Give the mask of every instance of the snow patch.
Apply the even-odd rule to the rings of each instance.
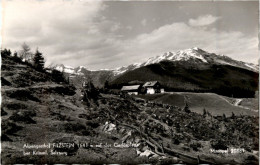
[[[245,63],[245,67],[246,66],[256,71],[258,71],[258,67],[255,65],[251,64],[251,65],[247,63]]]
[[[58,65],[55,69],[61,72],[63,72],[63,67],[59,66]]]
[[[134,63],[133,65],[136,67],[140,67],[141,63]]]
[[[190,59],[198,59],[202,61],[203,62],[208,63],[208,62],[202,55],[197,52],[200,49],[196,47],[195,47],[191,49],[182,50],[174,53],[170,52],[167,52],[162,55],[155,57],[150,58],[144,63],[143,64],[144,66],[156,63],[158,63],[164,60],[177,61],[186,61]]]
[[[70,69],[74,69],[75,68],[70,66],[64,65],[64,68]]]
[[[71,74],[75,72],[74,69],[68,68],[64,68],[64,72],[69,73]]]
[[[197,47],[192,48],[197,51],[200,49]]]
[[[106,121],[104,126],[103,127],[103,131],[107,133],[110,133],[114,130],[116,130],[116,125],[112,123],[110,123],[107,121]]]
[[[233,67],[233,65],[229,63],[222,60],[220,60],[216,59],[215,62],[226,65],[232,65]]]

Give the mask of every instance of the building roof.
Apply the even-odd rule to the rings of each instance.
[[[146,82],[143,86],[144,87],[151,87],[155,86],[158,82],[159,81],[148,81],[150,82]]]
[[[123,86],[121,90],[124,91],[129,91],[138,90],[140,87],[140,85],[134,85],[130,86]]]

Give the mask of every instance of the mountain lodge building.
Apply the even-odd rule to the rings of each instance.
[[[164,93],[164,89],[161,89],[161,86],[159,82],[157,81],[148,81],[150,82],[146,82],[143,86],[143,87],[146,91],[147,94]]]
[[[123,86],[121,89],[122,92],[126,92],[130,95],[137,95],[141,93],[142,94],[151,94],[160,93],[164,93],[164,89],[162,88],[161,87],[160,83],[157,81],[151,81],[147,82],[143,85],[137,85]]]
[[[121,90],[121,91],[126,92],[130,95],[138,95],[140,93],[141,89],[141,85],[133,85],[129,86],[123,86]]]

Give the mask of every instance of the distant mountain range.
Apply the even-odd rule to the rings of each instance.
[[[142,63],[135,63],[127,66],[123,66],[115,69],[110,69],[90,70],[83,66],[80,66],[75,68],[61,64],[56,66],[56,70],[63,71],[67,73],[74,74],[83,75],[85,70],[95,72],[99,71],[110,72],[115,76],[122,74],[128,71],[152,64],[158,63],[165,60],[174,61],[187,61],[191,63],[197,64],[204,63],[220,65],[229,65],[237,67],[242,68],[256,72],[258,72],[258,65],[253,64],[235,60],[227,56],[223,55],[218,55],[214,53],[209,53],[199,48],[195,47],[189,49],[177,51],[178,52],[168,52],[163,54],[159,56],[149,58],[148,60]]]
[[[114,88],[119,88],[123,85],[135,82],[142,82],[154,80],[157,80],[168,89],[189,90],[203,90],[207,91],[218,90],[224,90],[218,88],[241,88],[251,90],[258,90],[258,66],[254,64],[235,60],[229,57],[222,55],[218,55],[214,53],[209,53],[199,48],[196,47],[175,52],[168,52],[159,56],[153,57],[142,63],[137,63],[113,69],[89,70],[85,67],[81,66],[75,68],[62,65],[58,65],[56,69],[69,74],[72,74],[89,78],[93,81],[96,86],[102,87],[107,79]]]

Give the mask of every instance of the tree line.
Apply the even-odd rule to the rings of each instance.
[[[11,50],[6,48],[2,50],[1,51],[1,55],[2,57],[13,56],[14,60],[22,62],[22,61],[32,65],[36,70],[40,71],[44,71],[45,60],[43,55],[38,49],[38,47],[35,52],[36,53],[32,53],[31,48],[25,43],[24,42],[21,46],[21,50],[18,53],[15,51],[12,56],[12,54]]]
[[[31,50],[30,46],[25,43],[24,42],[21,46],[21,50],[17,51],[19,52],[16,51],[12,54],[11,50],[6,48],[1,50],[1,56],[4,57],[10,57],[15,61],[18,63],[23,63],[27,65],[32,67],[38,71],[43,72],[50,75],[53,81],[60,83],[64,83],[68,84],[69,83],[64,75],[64,73],[59,71],[54,68],[51,69],[51,72],[47,72],[47,69],[43,66],[45,66],[45,60],[43,55],[42,52],[41,53],[37,47],[36,51],[33,53]]]

